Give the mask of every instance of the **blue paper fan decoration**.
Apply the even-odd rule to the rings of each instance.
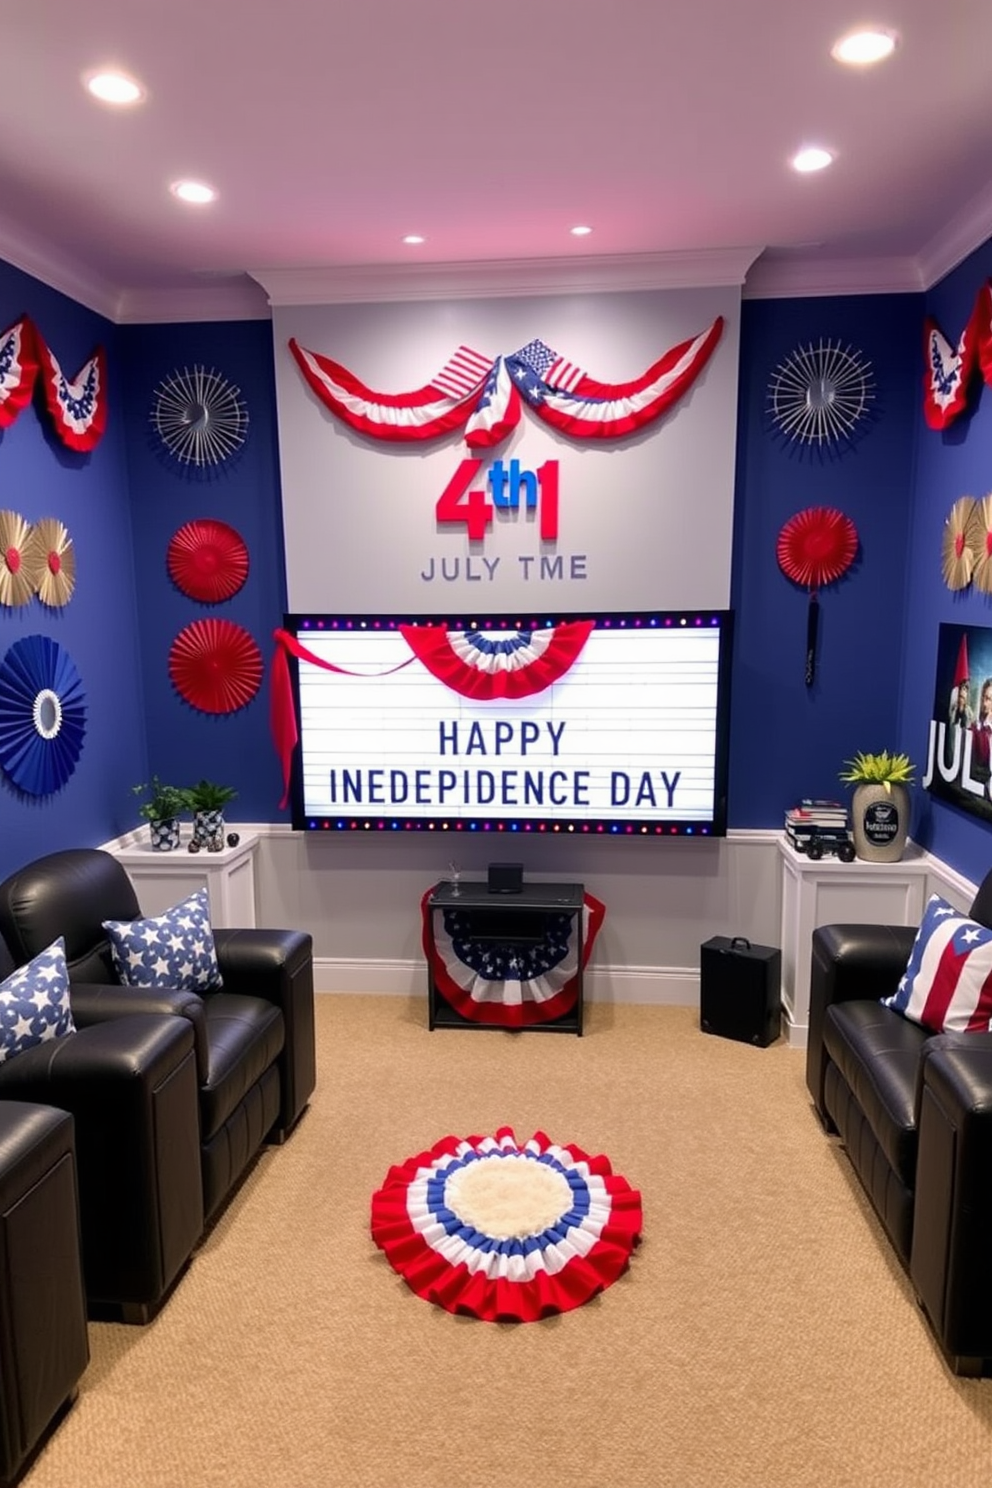
[[[26,793],[44,797],[62,788],[73,772],[81,753],[85,729],[85,701],[81,678],[71,657],[58,643],[45,636],[31,635],[12,644],[0,666],[0,765],[15,784]]]

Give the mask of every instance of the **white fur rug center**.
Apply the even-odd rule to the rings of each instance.
[[[488,1156],[465,1165],[452,1174],[445,1185],[445,1203],[461,1221],[493,1239],[521,1239],[544,1232],[573,1207],[573,1192],[564,1175],[544,1163],[523,1155]]]

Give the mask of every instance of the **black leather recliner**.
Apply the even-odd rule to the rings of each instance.
[[[85,1291],[90,1314],[143,1322],[158,1307],[187,1262],[203,1231],[203,1206],[193,1029],[173,1017],[130,1016],[88,1027],[19,1052],[0,1064],[0,1113],[12,1101],[44,1103],[70,1113],[74,1121]],[[0,938],[0,981],[15,969],[14,959]]]
[[[103,921],[142,918],[135,890],[122,865],[105,850],[84,848],[52,853],[11,874],[0,886],[0,932],[19,961],[28,961],[61,935],[65,941],[73,1016],[78,1028],[138,1014],[171,1014],[190,1026],[193,1034],[198,1093],[200,1157],[204,1218],[210,1220],[264,1142],[280,1142],[289,1134],[305,1107],[316,1084],[311,936],[301,931],[256,929],[213,929],[223,988],[203,993],[124,987],[116,974]]]
[[[952,1369],[961,1375],[992,1372],[992,1294],[987,1282],[992,1246],[992,1032],[931,1034],[880,1001],[896,992],[917,934],[914,927],[835,923],[813,932],[806,1076],[814,1107],[828,1132],[836,1132],[909,1277]],[[992,928],[992,872],[984,880],[969,911],[970,918]]]
[[[78,1208],[72,1116],[49,1107],[0,1099],[0,1482],[8,1484],[19,1478],[76,1395],[78,1382],[90,1359],[81,1268]]]

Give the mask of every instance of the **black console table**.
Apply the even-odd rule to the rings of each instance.
[[[569,1032],[582,1036],[585,886],[575,883],[525,883],[520,893],[490,893],[486,882],[442,881],[424,899],[424,939],[428,968],[428,998],[429,1028],[505,1028],[509,1026],[527,1030]],[[504,1018],[466,1017],[453,1007],[437,984],[436,969],[435,915],[445,911],[458,911],[464,918],[462,937],[483,947],[519,948],[523,955],[545,939],[550,916],[565,916],[572,922],[577,938],[577,969],[575,975],[575,998],[568,1010],[558,1016],[542,1019],[536,1016],[518,1024],[509,1024]]]

